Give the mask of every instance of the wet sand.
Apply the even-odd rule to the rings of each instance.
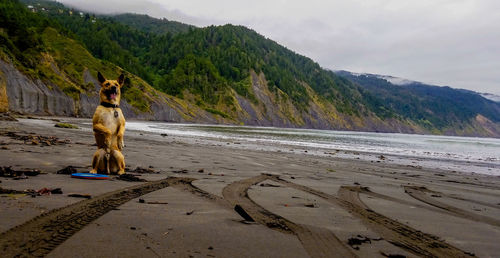
[[[0,199],[0,251],[7,256],[24,255],[59,257],[241,257],[387,257],[408,256],[465,257],[469,256],[496,257],[500,254],[500,177],[456,172],[392,164],[389,158],[376,162],[309,155],[303,152],[290,153],[234,148],[232,142],[206,142],[202,140],[131,131],[126,132],[124,153],[129,171],[144,167],[146,173],[132,173],[148,182],[130,182],[117,179],[98,181],[76,179],[55,172],[71,165],[79,172],[87,172],[95,147],[89,119],[57,118],[78,125],[80,129],[55,128],[51,117],[42,120],[0,121],[0,165],[18,171],[38,169],[42,174],[25,178],[0,177],[2,192]],[[63,193],[32,197],[33,190],[61,188]],[[70,193],[91,195],[90,199],[68,197]]]

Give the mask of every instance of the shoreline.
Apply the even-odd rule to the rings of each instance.
[[[391,156],[380,162],[341,158],[336,155],[317,156],[301,151],[289,152],[240,148],[246,143],[233,143],[140,132],[130,130],[126,132],[124,154],[129,172],[141,167],[156,173],[130,173],[151,182],[169,177],[169,186],[140,196],[133,196],[89,221],[76,231],[71,231],[48,252],[48,257],[62,257],[77,253],[87,256],[134,255],[234,257],[243,254],[250,257],[275,256],[304,257],[314,255],[313,250],[333,251],[306,237],[303,232],[311,232],[312,236],[335,241],[337,249],[361,257],[383,257],[382,253],[410,257],[431,254],[451,255],[462,252],[463,256],[473,253],[478,256],[494,256],[500,253],[496,240],[500,238],[500,223],[496,218],[500,217],[500,177],[407,166],[388,162]],[[79,125],[80,129],[69,129],[44,126],[46,120],[12,122],[0,121],[0,132],[32,133],[46,137],[53,136],[66,143],[46,145],[26,143],[4,134],[0,135],[0,164],[21,170],[38,168],[43,174],[19,180],[0,176],[0,187],[21,192],[27,189],[62,188],[63,194],[42,195],[35,198],[21,194],[2,194],[0,198],[0,234],[10,235],[41,214],[47,214],[80,202],[82,199],[67,197],[68,193],[91,194],[89,202],[103,198],[109,193],[130,187],[139,187],[144,182],[129,182],[116,179],[98,182],[71,178],[55,172],[70,165],[83,172],[88,169],[94,149],[92,133],[86,119],[52,118]],[[410,235],[426,234],[420,238],[453,246],[448,250],[427,247],[424,242],[404,238],[403,233],[385,223],[384,219],[408,228]],[[242,224],[242,217],[232,209],[238,202],[256,222]],[[368,210],[380,217],[374,225],[367,222]],[[248,191],[249,203],[236,195],[240,191]],[[281,231],[269,225],[286,225]],[[410,245],[392,245],[401,241]],[[345,204],[354,205],[349,210]]]
[[[196,134],[198,132],[181,132],[182,127],[189,126],[187,127],[244,128],[262,130],[268,129],[281,130],[294,130],[301,131],[304,129],[290,128],[258,127],[246,126],[221,125],[187,124],[135,121],[129,121],[133,123],[142,123],[175,126],[178,130],[170,129],[166,130],[161,128],[151,129],[145,132],[144,128],[140,129],[128,129],[128,132],[137,132],[154,137],[158,134],[168,134],[184,142],[191,144],[215,145],[220,144],[225,144],[231,148],[248,150],[252,151],[256,150],[274,152],[310,155],[324,157],[334,157],[354,161],[360,160],[373,163],[378,162],[390,163],[412,167],[423,167],[429,169],[440,169],[444,172],[449,171],[455,173],[463,173],[471,175],[478,174],[482,174],[494,176],[500,176],[500,156],[492,158],[494,160],[469,160],[469,158],[455,157],[449,153],[441,153],[440,156],[423,156],[407,154],[398,154],[393,152],[370,150],[372,151],[362,150],[347,146],[335,147],[311,144],[310,146],[304,144],[304,142],[296,143],[288,142],[285,140],[273,140],[257,138],[246,138],[242,135],[231,135],[231,133],[223,135],[212,134],[210,131],[204,135]],[[357,133],[362,134],[371,132],[348,132],[338,131],[339,132],[347,134]],[[440,137],[433,135],[421,135],[428,137]],[[476,139],[469,137],[457,137],[465,139]],[[323,130],[316,131],[337,132],[337,131]],[[387,133],[397,135],[407,135],[401,134]],[[197,141],[191,140],[193,136]],[[315,131],[317,129],[306,129]],[[495,140],[495,138],[489,138]]]

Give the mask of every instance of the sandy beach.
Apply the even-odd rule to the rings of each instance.
[[[40,117],[15,121],[0,121],[0,165],[4,174],[0,179],[0,251],[2,257],[25,256],[70,257],[354,257],[499,257],[500,250],[500,177],[427,168],[416,165],[395,164],[383,157],[375,162],[329,156],[309,155],[303,151],[290,153],[268,150],[252,150],[237,148],[240,143],[222,140],[217,143],[190,138],[135,131],[126,131],[124,153],[129,174],[136,175],[127,181],[113,176],[111,180],[87,180],[71,178],[69,174],[56,174],[70,165],[79,172],[88,172],[92,156],[95,149],[90,119]],[[52,119],[77,125],[78,129],[56,128]],[[10,170],[26,172],[24,176],[20,174],[4,176]],[[69,197],[70,194],[90,195],[90,198]],[[59,187],[63,193],[43,193]]]

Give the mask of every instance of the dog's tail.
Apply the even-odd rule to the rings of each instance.
[[[106,163],[106,171],[109,176],[110,173],[110,164],[109,166],[110,160],[110,153],[106,153],[105,155]]]

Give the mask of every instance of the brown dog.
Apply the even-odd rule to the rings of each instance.
[[[122,87],[125,79],[123,74],[119,76],[117,80],[106,80],[102,74],[98,71],[98,80],[101,85],[100,94],[100,105],[97,107],[93,117],[93,129],[97,146],[97,150],[93,156],[91,173],[116,173],[120,175],[125,173],[125,162],[123,154],[121,152],[124,146],[123,139],[125,128],[125,119],[121,110],[119,107],[121,92],[120,88]]]

